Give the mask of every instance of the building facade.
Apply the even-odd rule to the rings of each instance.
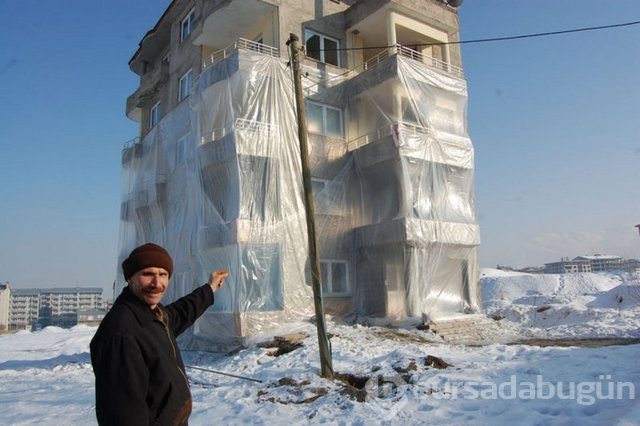
[[[198,322],[182,343],[209,347],[216,342],[235,342],[266,326],[313,315],[298,135],[289,44],[295,34],[304,47],[303,82],[324,303],[329,314],[341,316],[393,319],[446,316],[479,310],[478,265],[479,228],[476,222],[473,192],[474,159],[466,121],[467,91],[460,57],[458,11],[440,0],[369,0],[365,1],[303,0],[174,0],[143,40],[128,65],[140,78],[140,86],[127,100],[127,117],[140,122],[140,136],[126,145],[122,154],[124,191],[121,209],[121,262],[136,245],[150,241],[166,246],[176,261],[168,301],[180,296],[206,280],[209,271],[220,266],[232,272],[227,284],[216,296],[216,304]]]
[[[544,273],[567,273],[590,272],[621,271],[633,271],[638,269],[639,261],[632,259],[625,260],[621,257],[612,255],[605,255],[598,254],[590,255],[578,256],[571,260],[567,258],[558,262],[546,263],[544,269]]]
[[[0,284],[0,333],[8,331],[9,319],[9,311],[10,305],[11,289],[9,284]]]
[[[577,260],[577,258],[572,260],[562,260],[558,262],[546,263],[544,267],[544,273],[556,274],[569,273],[585,273],[592,272],[591,263],[587,260]]]
[[[104,304],[102,296],[103,288],[56,288],[12,289],[9,313],[9,330],[36,330],[47,326],[70,327],[78,324],[78,311],[95,309],[104,311]]]

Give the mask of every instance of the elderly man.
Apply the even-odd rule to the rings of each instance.
[[[91,360],[95,376],[96,404],[96,416],[100,425],[179,425],[186,424],[192,408],[191,396],[183,362],[175,338],[189,327],[214,303],[214,294],[223,284],[229,273],[220,269],[211,273],[208,283],[165,307],[160,302],[168,286],[173,269],[173,260],[167,251],[158,245],[149,243],[135,248],[121,265],[127,284],[100,325],[90,344]]]

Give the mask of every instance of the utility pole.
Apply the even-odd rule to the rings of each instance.
[[[287,44],[290,48],[295,94],[295,100],[297,112],[298,132],[300,146],[305,204],[310,263],[311,267],[312,283],[320,356],[321,370],[321,376],[329,379],[333,378],[332,358],[327,334],[323,307],[319,257],[317,250],[317,241],[315,229],[315,217],[308,149],[308,137],[306,113],[301,80],[301,51],[298,43],[299,39],[295,34],[291,34]]]

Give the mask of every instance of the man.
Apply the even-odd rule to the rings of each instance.
[[[214,294],[223,284],[228,272],[222,270],[212,271],[208,283],[165,307],[160,302],[168,286],[173,269],[173,261],[168,252],[160,246],[148,243],[135,248],[121,265],[127,284],[100,325],[90,344],[91,360],[95,376],[96,406],[96,416],[100,425],[186,425],[192,406],[191,396],[183,362],[175,338],[189,327],[214,303]]]

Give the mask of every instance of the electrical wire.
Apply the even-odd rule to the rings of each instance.
[[[234,374],[219,371],[211,369],[200,367],[188,365],[185,365],[186,368],[208,372],[240,379],[256,382],[260,383],[264,382],[261,380]]]
[[[454,45],[471,44],[514,40],[565,34],[590,31],[624,27],[640,24],[640,20],[622,23],[573,29],[527,34],[511,36],[477,39],[455,41],[418,44],[412,46],[419,47]],[[306,49],[305,54],[312,52],[331,51],[338,51],[367,50],[376,49],[380,50],[397,47],[395,45],[388,45],[384,46],[375,46],[347,48],[323,49]],[[344,73],[325,80],[328,82],[344,76],[353,71],[351,68]],[[318,86],[321,82],[315,82],[315,84],[309,85],[306,89]]]
[[[414,45],[422,47],[448,45],[455,45],[481,43],[515,40],[522,39],[548,36],[599,30],[617,28],[636,25],[640,24],[640,21],[631,21],[631,22],[589,27],[585,27],[574,29],[563,30],[535,33],[519,35],[498,37],[455,41],[427,43]],[[372,49],[384,49],[393,47],[395,46],[372,46],[368,47],[347,48],[321,49],[308,50],[308,52],[333,51],[367,50]]]
[[[591,31],[615,28],[636,25],[640,24],[640,21],[634,21],[630,22],[592,27],[586,27],[574,29],[554,31],[529,34],[521,35],[500,37],[480,39],[460,41],[456,42],[444,43],[441,44],[466,44],[490,42],[512,40],[537,37],[565,34],[572,33]]]

